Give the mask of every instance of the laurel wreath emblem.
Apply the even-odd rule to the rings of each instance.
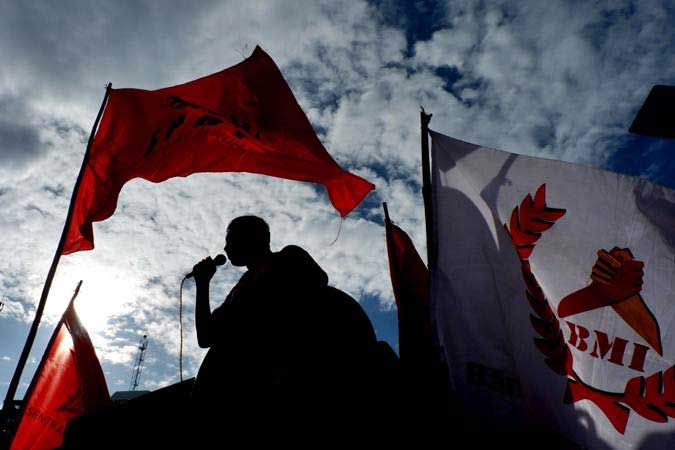
[[[546,357],[545,362],[554,373],[568,378],[564,401],[569,404],[588,399],[598,406],[620,434],[624,435],[631,410],[650,421],[665,423],[670,418],[675,418],[675,365],[662,372],[658,372],[646,377],[640,376],[628,379],[623,393],[608,392],[596,388],[584,382],[573,368],[573,356],[560,328],[560,323],[536,278],[531,269],[529,259],[542,233],[549,229],[566,213],[565,209],[551,208],[546,205],[546,185],[542,184],[536,191],[534,199],[529,193],[512,212],[509,223],[505,227],[517,251],[526,285],[526,297],[535,315],[530,315],[532,326],[540,337],[534,339],[535,347]]]

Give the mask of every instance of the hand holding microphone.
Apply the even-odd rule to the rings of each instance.
[[[225,255],[219,254],[215,258],[207,257],[193,267],[193,271],[184,277],[187,279],[194,277],[196,283],[209,282],[215,273],[216,271],[216,267],[226,263],[227,259]]]

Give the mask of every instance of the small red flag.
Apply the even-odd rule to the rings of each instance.
[[[38,450],[55,448],[62,444],[65,428],[72,418],[93,412],[100,408],[110,404],[110,397],[102,370],[87,332],[80,322],[71,302],[57,326],[27,393],[23,413],[11,446],[11,450]]]
[[[399,332],[399,347],[402,361],[429,355],[432,343],[432,336],[429,306],[429,271],[419,255],[409,236],[387,218],[385,223],[386,227],[387,247],[392,284],[398,312]]]
[[[111,89],[104,114],[84,168],[62,254],[94,249],[92,222],[105,220],[113,214],[121,188],[129,180],[138,177],[154,182],[160,182],[172,177],[202,172],[247,172],[324,184],[334,207],[345,217],[375,186],[371,183],[342,169],[324,148],[273,60],[257,46],[252,55],[241,63],[217,73],[177,86],[151,91],[136,89]]]
[[[409,236],[400,228],[390,221],[385,205],[385,222],[389,263],[392,284],[398,312],[399,342],[400,359],[408,385],[407,407],[416,412],[410,419],[410,425],[431,429],[447,425],[449,418],[449,406],[452,402],[447,374],[447,368],[435,334],[431,318],[429,288],[430,274]]]

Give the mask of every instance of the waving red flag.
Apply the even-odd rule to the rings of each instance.
[[[410,361],[410,358],[428,358],[432,347],[431,328],[429,306],[429,272],[407,233],[391,222],[387,213],[385,221],[387,248],[392,285],[397,307],[399,328],[399,346],[402,361]]]
[[[217,73],[180,85],[153,91],[134,89],[111,89],[104,115],[85,163],[62,255],[94,248],[92,222],[105,220],[113,214],[121,188],[129,180],[138,177],[155,182],[200,172],[249,172],[324,184],[334,207],[345,217],[374,187],[371,183],[342,169],[324,148],[273,60],[258,46],[252,55],[241,63]]]
[[[385,209],[385,223],[387,248],[392,285],[398,311],[399,345],[401,361],[408,387],[407,407],[416,412],[409,425],[427,429],[432,429],[446,426],[454,420],[448,413],[452,400],[447,378],[447,367],[443,359],[431,318],[429,289],[430,273],[407,233],[390,221],[386,205],[383,205]]]
[[[78,318],[71,300],[70,304],[56,328],[29,389],[22,417],[12,443],[11,450],[32,450],[51,449],[61,445],[66,425],[71,418],[94,412],[99,408],[110,405],[110,398],[103,373],[88,335]]]

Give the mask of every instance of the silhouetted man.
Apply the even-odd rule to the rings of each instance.
[[[314,448],[369,432],[377,437],[378,444],[390,433],[382,430],[401,430],[397,425],[399,393],[396,358],[389,347],[378,344],[370,321],[356,301],[344,293],[328,285],[328,276],[305,250],[290,245],[277,252],[271,252],[269,228],[263,219],[244,215],[233,220],[227,229],[225,250],[232,264],[248,268],[221,305],[212,312],[209,303],[209,286],[216,269],[209,257],[194,266],[193,273],[197,288],[196,327],[199,346],[209,349],[194,383],[191,397],[184,394],[179,384],[162,393],[145,396],[85,422],[71,430],[66,448],[119,448],[124,445],[140,448],[223,448],[231,442],[246,442],[245,447],[255,447],[257,443],[293,442],[295,449],[309,443]]]
[[[239,420],[276,420],[315,415],[320,408],[331,408],[331,415],[342,408],[334,406],[344,392],[353,392],[355,379],[364,377],[364,369],[376,340],[372,326],[359,304],[342,292],[328,286],[328,276],[306,251],[296,246],[288,246],[276,253],[271,251],[269,229],[264,220],[254,216],[242,216],[233,220],[227,228],[225,251],[232,264],[248,268],[222,304],[211,313],[209,302],[209,283],[216,270],[210,257],[195,265],[193,271],[197,289],[196,310],[196,328],[199,346],[210,349],[195,380],[194,397],[203,411],[209,409],[220,417],[224,415]]]

